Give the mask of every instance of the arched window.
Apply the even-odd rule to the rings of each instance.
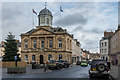
[[[51,60],[52,59],[52,55],[50,53],[48,56],[48,60]]]
[[[59,58],[59,60],[62,60],[62,55],[60,53]]]
[[[46,22],[47,20],[47,24],[49,24],[49,18],[47,18]]]
[[[35,61],[35,55],[32,55],[32,61]]]
[[[28,55],[25,55],[25,61],[28,61]]]
[[[28,44],[29,43],[25,42],[25,49],[28,49]]]

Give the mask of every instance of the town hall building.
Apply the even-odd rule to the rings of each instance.
[[[36,28],[29,31],[25,33],[21,34],[21,57],[22,61],[25,61],[29,63],[35,62],[41,64],[48,62],[50,60],[66,60],[71,63],[72,55],[72,41],[73,35],[69,34],[66,29],[62,29],[61,27],[52,27],[52,23],[53,17],[51,12],[45,7],[45,8],[40,11],[38,17],[38,26],[36,26]]]

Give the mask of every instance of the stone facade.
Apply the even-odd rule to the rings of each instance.
[[[36,29],[33,29],[25,33],[21,34],[21,55],[22,61],[26,61],[26,62],[30,63],[34,62],[42,64],[48,62],[50,60],[58,60],[63,59],[61,60],[66,60],[71,63],[72,53],[72,40],[73,36],[69,34],[66,30],[67,29],[63,29],[59,27],[54,28],[50,25],[52,25],[51,21],[52,23],[52,14],[49,10],[45,8],[46,9],[41,10],[38,17],[39,21],[38,21],[39,23],[37,27],[36,25]],[[43,16],[44,14],[44,18]],[[44,20],[41,20],[42,19]]]
[[[109,32],[105,31],[104,34],[104,38],[103,36],[99,43],[100,47],[100,58],[105,60],[108,61],[109,59],[109,55],[108,57],[109,51],[109,39],[113,34],[113,32]]]
[[[76,63],[77,61],[81,61],[81,46],[80,42],[77,41],[77,39],[73,39],[72,42],[72,63]]]
[[[71,46],[72,36],[65,32],[61,32],[57,33],[58,32],[52,32],[46,29],[40,27],[40,28],[35,30],[35,31],[30,34],[29,33],[21,34],[21,53],[23,54],[21,54],[23,62],[25,59],[25,55],[28,55],[28,62],[30,63],[34,61],[33,59],[32,61],[32,56],[35,55],[35,62],[42,63],[44,63],[50,60],[48,58],[50,54],[51,56],[52,54],[52,58],[50,59],[55,60],[59,60],[59,55],[62,55],[62,59],[71,62],[71,58],[72,50]],[[25,48],[25,44],[27,41],[28,46],[29,47]],[[50,39],[52,42],[52,47],[50,47]],[[44,41],[44,47],[42,47],[42,41]],[[60,45],[59,41],[61,41],[61,46],[62,44],[61,48]],[[36,44],[34,43],[35,41],[36,43]],[[39,58],[41,57],[42,59]]]
[[[114,33],[110,39],[109,38],[110,44],[110,50],[109,51],[110,61],[115,63],[117,58],[118,61],[120,65],[120,26],[119,24],[118,28]]]

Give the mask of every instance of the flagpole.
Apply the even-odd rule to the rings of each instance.
[[[32,28],[34,29],[34,15],[32,10]],[[33,9],[32,9],[33,10]]]
[[[61,16],[61,5],[60,7],[60,18]]]
[[[37,14],[33,8],[32,11],[32,20],[33,28],[34,30],[34,15],[35,13],[37,16]],[[33,14],[33,13],[34,13],[34,14]]]

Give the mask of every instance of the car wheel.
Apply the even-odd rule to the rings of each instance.
[[[67,68],[69,66],[66,65],[63,67]]]
[[[60,66],[58,64],[57,69],[60,69]]]
[[[98,64],[97,67],[98,71],[102,72],[105,71],[106,68],[104,64]]]
[[[60,69],[64,68],[62,66],[62,65],[59,65]]]
[[[67,69],[69,66],[70,65],[67,65]]]

